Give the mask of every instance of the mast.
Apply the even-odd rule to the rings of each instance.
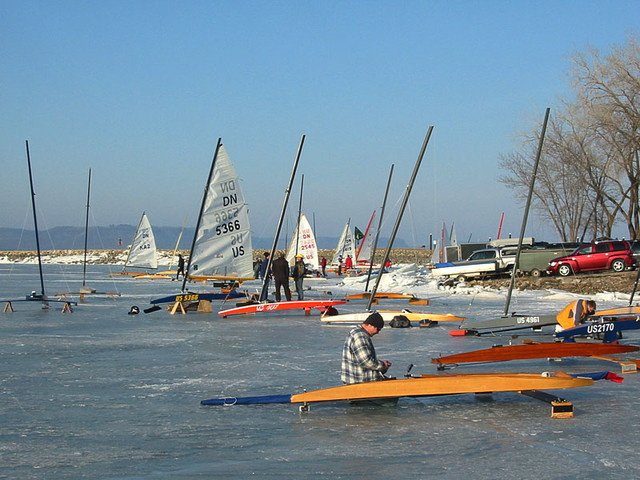
[[[523,239],[525,232],[533,191],[539,163],[542,151],[545,134],[550,111],[550,108],[547,108],[545,114],[538,148],[531,180],[520,233],[518,241],[516,256],[511,275],[510,285],[508,291],[504,312],[504,316],[507,316],[516,276]]]
[[[439,256],[439,260],[442,261],[446,261],[446,254],[445,233],[445,222],[443,218],[443,220],[441,232],[441,239]]]
[[[290,178],[287,189],[285,193],[285,197],[272,247],[268,261],[259,298],[262,298],[267,293],[265,292],[270,268],[272,263],[280,233],[290,194],[292,185],[294,180],[301,153],[305,138],[305,135],[303,134],[300,141]]]
[[[188,217],[186,214],[183,224],[182,228],[177,240],[176,245],[173,252],[169,267],[169,271],[171,269],[181,240]]]
[[[632,306],[634,296],[637,289],[638,284],[640,279],[640,268],[638,268],[638,270],[634,283],[630,297],[629,302],[629,306]]]
[[[404,211],[416,177],[425,152],[434,126],[430,126],[427,133],[408,185],[407,184],[405,195],[394,226],[389,243],[387,248],[377,276],[376,282],[368,301],[367,307],[367,311],[370,309],[376,292],[382,277],[383,270],[385,265],[388,260],[393,243],[401,222]]]
[[[89,168],[88,184],[87,195],[86,212],[85,227],[84,252],[83,272],[83,276],[82,287],[86,286],[86,279],[87,257],[88,233],[89,212],[90,204],[90,199],[91,177],[91,168]]]
[[[298,216],[297,221],[295,245],[295,255],[299,254],[298,253],[299,241],[300,233],[300,223],[302,212],[301,213],[302,207],[303,190],[304,178],[304,173],[301,176],[301,186],[299,202]]]
[[[368,271],[367,279],[365,287],[365,292],[368,291],[368,288],[374,262],[378,241],[383,220],[386,203],[388,195],[393,173],[394,168],[394,164],[392,164],[390,170],[387,184],[381,211],[380,217],[376,234],[372,251],[370,263]]]
[[[201,205],[196,225],[186,269],[183,275],[183,281],[181,290],[184,292],[190,269],[193,251],[194,251],[202,216],[205,206],[210,184],[213,174],[219,149],[222,144],[221,136],[218,140],[214,154],[209,174],[205,186]]]
[[[25,140],[30,184],[31,193],[32,201],[32,205],[34,224],[37,252],[39,271],[41,287],[41,294],[43,298],[46,298],[42,265],[38,230],[37,221],[36,209],[35,196],[32,173],[28,140]]]

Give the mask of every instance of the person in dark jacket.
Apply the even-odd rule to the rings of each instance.
[[[291,293],[289,285],[289,264],[285,257],[283,252],[281,252],[276,260],[272,264],[272,269],[275,285],[275,297],[277,302],[281,302],[281,296],[280,289],[283,287],[285,295],[287,301],[291,301]]]
[[[269,259],[270,255],[269,251],[264,253],[264,258],[261,264],[260,269],[260,278],[263,279],[264,288],[258,301],[266,301],[268,296],[269,283],[271,271],[267,271],[270,261]]]
[[[304,300],[303,287],[303,281],[306,270],[302,254],[298,254],[296,257],[296,261],[293,268],[293,276],[298,297],[298,300]]]

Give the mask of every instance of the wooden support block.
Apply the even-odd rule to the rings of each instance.
[[[574,417],[573,404],[568,401],[553,401],[551,403],[552,407],[552,411],[551,418],[560,418],[558,419],[572,418]]]
[[[632,360],[622,359],[615,357],[608,356],[602,355],[595,355],[590,357],[594,358],[604,360],[616,363],[620,365],[622,373],[636,373],[637,371],[639,360]]]
[[[429,305],[429,300],[414,299],[410,299],[409,302],[409,304],[416,305]]]
[[[574,417],[573,404],[568,401],[545,392],[537,390],[520,391],[521,395],[522,394],[545,402],[551,404],[552,408],[551,418],[564,419]]]
[[[73,313],[73,310],[71,304],[72,303],[66,302],[63,307],[62,312],[63,313]]]
[[[4,313],[8,313],[6,312],[13,313],[14,311],[12,305],[13,304],[9,301],[8,301],[5,306],[4,309]]]
[[[171,315],[174,315],[178,309],[179,307],[180,309],[182,314],[186,314],[186,312],[182,302],[175,302],[170,312]]]
[[[210,313],[213,311],[211,306],[211,302],[207,300],[199,300],[198,304],[197,311],[203,313]]]

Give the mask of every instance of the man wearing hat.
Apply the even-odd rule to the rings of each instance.
[[[371,338],[378,333],[384,327],[384,321],[381,315],[377,312],[372,312],[361,325],[352,329],[346,339],[342,352],[342,361],[341,378],[344,384],[349,384],[376,381],[385,379],[384,373],[386,373],[391,364],[389,361],[382,361],[378,360]]]
[[[298,300],[304,300],[303,287],[303,283],[304,275],[306,270],[305,265],[303,259],[304,258],[302,254],[297,254],[295,263],[293,269],[293,276],[298,297]]]

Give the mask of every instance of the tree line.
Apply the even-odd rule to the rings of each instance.
[[[628,229],[630,239],[640,238],[640,44],[637,36],[630,34],[624,44],[615,46],[606,54],[590,47],[571,56],[569,75],[571,89],[567,97],[559,99],[558,105],[552,108],[545,137],[532,200],[532,207],[542,218],[551,222],[562,241],[591,240],[603,237],[611,237],[614,226],[624,223]],[[500,165],[505,173],[498,179],[514,191],[518,198],[526,200],[541,133],[538,124],[523,128],[519,150],[500,156]]]

